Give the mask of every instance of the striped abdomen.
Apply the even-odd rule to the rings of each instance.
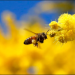
[[[27,38],[24,42],[24,44],[32,44],[32,40],[35,39],[36,41],[37,37],[35,36],[34,36]]]

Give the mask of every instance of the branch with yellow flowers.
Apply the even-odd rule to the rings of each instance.
[[[62,14],[58,19],[58,22],[54,21],[52,21],[49,25],[51,29],[50,30],[48,33],[50,36],[55,35],[52,37],[54,37],[56,41],[58,41],[62,43],[66,43],[67,41],[71,41],[75,40],[75,14],[73,15],[66,13]]]

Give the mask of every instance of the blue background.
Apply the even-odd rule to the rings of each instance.
[[[16,19],[19,20],[20,20],[20,17],[25,14],[27,14],[30,8],[34,7],[37,3],[38,3],[42,1],[0,1],[0,19],[1,27],[3,28],[4,32],[6,32],[6,28],[4,24],[2,22],[1,17],[1,13],[5,11],[6,10],[8,10],[16,15]],[[55,13],[48,14],[42,13],[43,14],[38,15],[46,21],[46,24],[49,24],[51,20],[55,20],[55,16],[58,18],[59,15]],[[71,13],[73,12],[68,12]]]

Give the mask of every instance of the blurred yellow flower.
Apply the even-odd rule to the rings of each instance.
[[[75,54],[74,45],[75,43],[73,42],[74,43],[69,42],[65,44],[61,47],[61,45],[59,44],[56,45],[56,41],[54,44],[54,39],[49,36],[47,36],[48,38],[49,39],[45,40],[43,44],[40,43],[40,45],[41,49],[38,48],[33,46],[32,44],[28,45],[25,45],[23,44],[24,42],[27,38],[32,36],[36,34],[34,34],[24,30],[25,26],[25,23],[23,23],[21,27],[17,27],[17,22],[13,16],[12,17],[12,13],[4,13],[2,19],[3,17],[3,22],[4,22],[8,29],[8,38],[4,37],[2,30],[0,28],[0,74],[75,74]],[[51,24],[53,29],[50,31],[54,32],[55,30],[55,34],[56,34],[54,38],[56,38],[56,40],[60,42],[62,40],[63,43],[63,40],[67,41],[74,40],[74,31],[75,33],[74,28],[72,29],[73,24],[71,27],[71,28],[66,25],[66,28],[61,24],[57,22],[54,22],[54,24]],[[30,27],[26,26],[29,27],[27,28],[37,33],[48,31],[42,27],[40,23],[36,22],[38,23],[36,23]],[[58,24],[62,29],[63,30],[58,31],[58,26],[57,28]],[[63,24],[65,24],[66,20],[62,22],[64,23]],[[53,25],[57,26],[53,28]],[[36,29],[37,27],[37,31]],[[70,24],[69,25],[70,27]]]

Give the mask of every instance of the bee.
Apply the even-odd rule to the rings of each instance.
[[[36,33],[29,30],[25,28],[25,30],[29,31],[30,32],[35,34],[35,35],[28,38],[24,41],[25,46],[26,45],[33,44],[33,45],[38,47],[38,42],[43,43],[46,38],[47,40],[47,34],[43,32],[41,33]]]

